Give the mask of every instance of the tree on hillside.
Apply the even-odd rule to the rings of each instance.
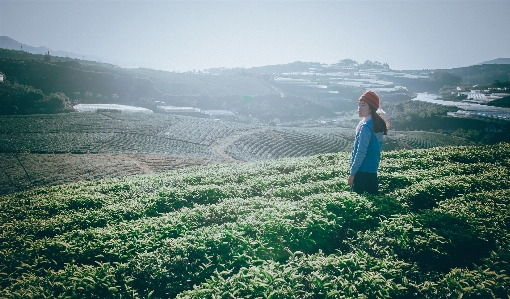
[[[69,99],[65,94],[61,92],[56,92],[58,93],[53,93],[47,96],[41,101],[38,103],[40,112],[52,113],[69,111],[73,111],[72,105]]]
[[[41,90],[33,88],[34,87],[18,84],[16,83],[12,84],[8,81],[4,80],[4,84],[0,85],[0,108],[1,114],[27,114],[34,113],[34,103],[38,102],[44,99],[44,95]]]
[[[358,68],[363,69],[370,69],[368,68],[381,69],[388,68],[389,70],[389,66],[387,64],[383,64],[377,61],[371,62],[373,61],[367,60],[362,64],[358,66],[360,67]]]
[[[49,51],[46,53],[45,53],[43,61],[48,62],[52,61],[51,60],[51,57],[49,53]]]
[[[12,84],[8,81],[4,80],[4,83],[0,87],[0,114],[4,115],[23,114],[46,113],[53,113],[71,111],[73,110],[69,98],[62,93],[53,93],[46,97],[40,89],[36,89],[31,86],[24,85],[16,83]]]
[[[445,106],[419,101],[406,101],[408,102],[390,103],[385,104],[385,109],[387,113],[385,116],[392,125],[392,128],[398,130],[404,130],[409,129],[413,130],[420,129],[444,129],[442,119],[447,116],[447,112],[456,111],[459,109],[455,107]]]
[[[492,83],[492,87],[495,88],[510,88],[510,81],[506,81],[505,83],[505,81],[501,82],[500,80],[496,80]]]
[[[507,96],[502,98],[494,100],[486,104],[489,106],[501,107],[510,108],[510,96]]]
[[[340,60],[338,63],[339,66],[356,66],[358,64],[355,60],[349,59],[342,59],[344,60]]]

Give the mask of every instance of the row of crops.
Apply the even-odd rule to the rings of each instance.
[[[276,128],[244,136],[240,138],[227,148],[226,152],[233,157],[239,160],[246,161],[257,161],[290,157],[296,157],[339,152],[347,152],[352,151],[354,136],[354,129],[349,129],[337,127],[333,128],[288,128],[278,127]],[[383,143],[383,151],[399,149],[415,149],[450,146],[466,145],[468,142],[464,139],[448,135],[430,132],[414,131],[390,131]]]
[[[248,125],[230,122],[218,122],[211,119],[155,114],[150,115],[129,113],[71,113],[67,114],[19,116],[4,116],[0,118],[2,125],[0,129],[0,152],[6,153],[15,152],[50,153],[160,153],[209,157],[215,156],[209,147],[215,140],[229,135],[233,132],[246,130],[253,127]]]
[[[323,153],[331,153],[351,150],[354,136],[349,136],[353,130],[349,130],[338,128],[332,128],[328,129],[324,128],[276,128],[244,136],[237,140],[227,148],[226,152],[233,157],[239,160],[248,161],[255,161],[291,157],[308,156]]]
[[[347,192],[348,152],[247,163],[188,168],[159,174],[95,181],[37,189],[0,197],[0,298],[379,298],[508,298],[510,294],[509,260],[510,256],[510,175],[510,143],[482,147],[451,147],[422,150],[383,152],[380,171],[381,196],[362,196]]]
[[[246,130],[254,127],[247,125],[242,125],[231,122],[206,120],[199,118],[189,118],[184,121],[182,121],[160,132],[157,136],[162,137],[174,138],[174,136],[179,136],[179,140],[195,144],[210,146],[212,144],[218,139],[228,136],[238,131]]]
[[[456,146],[467,145],[469,142],[462,138],[457,137],[449,135],[436,133],[432,132],[416,131],[409,131],[405,132],[396,132],[395,134],[391,134],[388,138],[390,142],[399,143],[403,147],[418,149],[426,148],[449,146]]]
[[[259,126],[225,121],[216,121],[211,119],[159,114],[115,113],[70,113],[68,114],[13,116],[0,116],[1,125],[0,130],[0,152],[7,153],[17,152],[50,153],[155,153],[178,155],[185,155],[215,158],[211,146],[224,138]],[[246,134],[227,147],[226,153],[238,160],[249,161],[313,155],[351,150],[354,136],[354,129],[338,128],[322,128],[277,127],[258,132]],[[465,145],[467,141],[448,135],[429,132],[390,132],[383,145],[383,150],[389,150],[405,148],[428,148],[438,146]]]
[[[2,195],[37,187],[57,185],[87,180],[94,180],[106,178],[117,178],[132,175],[161,172],[190,166],[205,165],[223,162],[216,159],[187,156],[178,156],[159,154],[137,154],[133,155],[117,154],[43,154],[23,153],[19,154],[5,153],[0,153],[0,195]]]
[[[3,171],[0,175],[0,195],[24,190],[38,186],[52,185],[56,185],[73,182],[80,180],[90,180],[130,175],[135,174],[141,174],[135,162],[127,163],[121,159],[105,155],[68,155],[54,155],[20,154],[16,155],[0,153],[0,167]]]
[[[123,133],[156,134],[168,127],[177,124],[180,120],[178,117],[166,115],[154,114],[149,115],[140,113],[67,113],[63,114],[33,115],[25,115],[3,116],[0,119],[3,125],[0,129],[0,134],[43,133],[59,133],[63,132],[78,133]]]

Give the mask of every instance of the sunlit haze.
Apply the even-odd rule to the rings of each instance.
[[[21,43],[32,46],[44,46],[54,50],[68,51],[82,55],[96,55],[123,66],[142,67],[171,71],[185,71],[221,67],[249,67],[288,63],[296,61],[333,63],[349,58],[361,62],[368,60],[386,63],[393,69],[426,69],[462,67],[493,59],[510,57],[510,42],[508,38],[510,1],[419,1],[170,1],[0,1],[0,36],[7,36]]]

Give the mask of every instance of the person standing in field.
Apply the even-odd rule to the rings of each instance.
[[[358,114],[362,119],[357,126],[356,131],[353,151],[351,156],[350,165],[350,174],[348,178],[348,184],[351,185],[351,191],[361,194],[365,192],[372,194],[378,194],[378,182],[377,173],[379,165],[382,146],[383,136],[387,134],[389,124],[377,113],[380,105],[380,98],[374,91],[367,91],[359,98],[358,105]]]

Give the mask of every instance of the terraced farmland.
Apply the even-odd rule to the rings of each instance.
[[[0,119],[4,125],[0,129],[0,152],[6,153],[17,152],[47,153],[151,153],[181,155],[215,158],[209,147],[214,140],[230,134],[234,131],[240,131],[253,128],[247,125],[229,122],[222,124],[211,119],[156,114],[114,113],[72,113],[55,115],[5,116]]]
[[[337,128],[274,128],[248,135],[244,135],[227,148],[226,152],[233,157],[242,161],[257,161],[290,157],[311,156],[310,155],[340,152],[351,152],[354,138],[354,129]],[[450,146],[467,145],[471,143],[461,138],[438,133],[415,131],[390,131],[383,143],[383,151],[406,149],[415,149]]]
[[[200,157],[159,154],[47,154],[22,153],[18,154],[0,153],[0,195],[6,194],[43,186],[51,186],[82,181],[86,181],[110,178],[119,178],[132,175],[155,173],[192,166],[225,163],[226,161],[222,159],[204,158]]]
[[[351,149],[353,137],[352,130],[337,128],[326,129],[322,128],[305,129],[299,128],[275,128],[260,132],[250,135],[244,136],[236,141],[228,148],[226,152],[237,159],[245,161],[256,161],[268,159],[275,159],[289,157],[309,156],[321,153],[330,153],[347,151]]]
[[[410,149],[425,149],[435,147],[469,145],[473,144],[462,138],[457,137],[448,135],[431,132],[415,131],[397,131],[390,134],[388,139],[390,143],[397,143],[396,148],[397,149],[405,148]]]
[[[87,180],[156,172],[194,165],[254,161],[340,152],[351,152],[354,129],[335,127],[302,128],[298,127],[271,127],[200,118],[159,114],[115,113],[94,113],[89,112],[51,115],[0,116],[0,165],[2,169],[0,176],[0,195],[35,187]],[[448,135],[426,132],[391,131],[383,143],[383,150],[426,148],[441,146],[470,144],[464,140]]]

